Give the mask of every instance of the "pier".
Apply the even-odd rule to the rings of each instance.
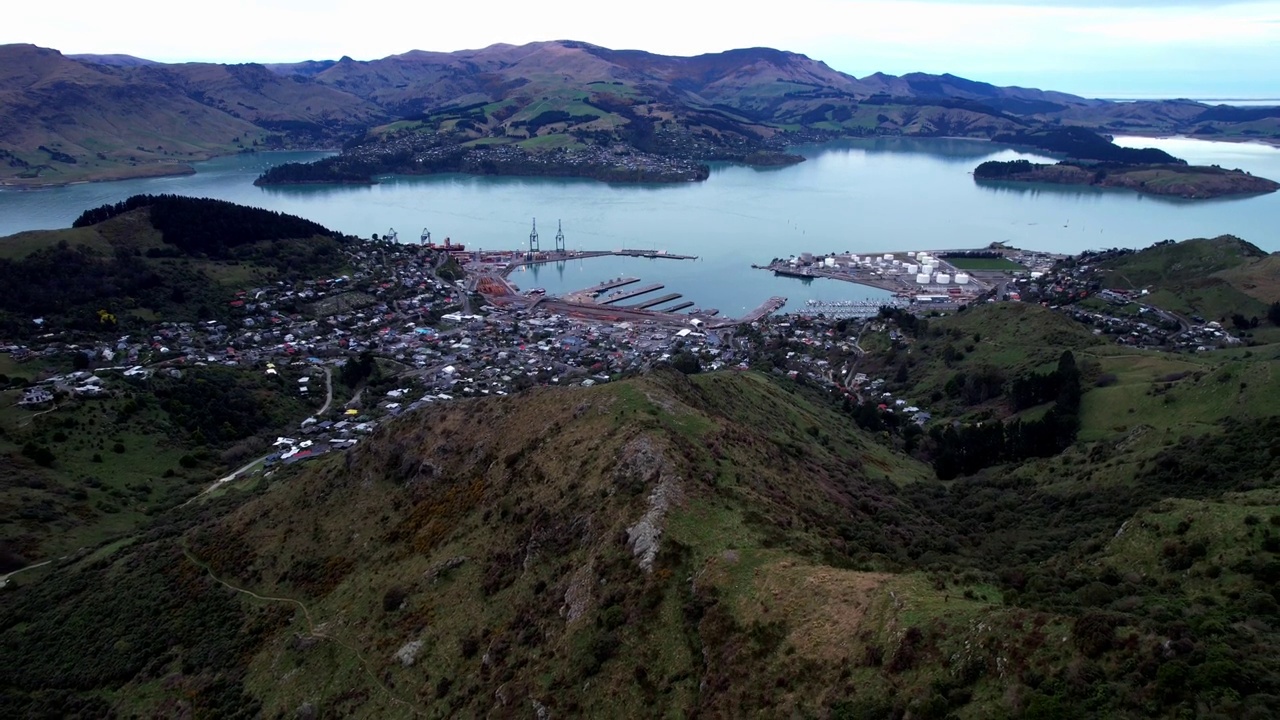
[[[626,307],[633,309],[648,309],[664,303],[679,299],[683,296],[678,293],[670,293],[644,302]]]
[[[664,310],[667,312],[677,312],[688,308],[693,306],[695,304],[691,301],[684,301]]]
[[[787,301],[786,297],[775,296],[770,298],[757,308],[753,310],[743,317],[736,320],[720,320],[709,326],[715,328],[728,327],[741,324],[748,324],[756,322],[783,307]]]
[[[560,250],[552,252],[538,250],[526,252],[510,252],[507,256],[509,260],[503,270],[503,274],[509,274],[518,268],[527,266],[611,256],[633,257],[654,259],[697,260],[698,256],[680,254],[654,250],[622,249],[618,250],[597,250],[575,251]]]
[[[632,298],[664,288],[664,284],[656,283],[636,289],[618,294],[599,300],[599,304],[608,305]]]
[[[625,277],[603,282],[574,294],[585,294],[594,297],[613,289],[639,282],[640,278],[629,277]]]
[[[766,266],[752,266],[758,269],[770,270],[778,276],[809,280],[822,278],[845,281],[897,293],[905,293],[916,289],[901,275],[888,275],[847,268],[841,270],[810,268],[794,268],[782,262]]]
[[[684,260],[697,260],[698,256],[669,253],[665,251],[633,249],[622,249],[615,252],[616,255],[635,257],[675,259]]]

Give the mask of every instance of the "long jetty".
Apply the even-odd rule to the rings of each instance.
[[[635,257],[654,258],[676,259],[683,260],[695,260],[699,256],[685,255],[672,253],[668,253],[664,251],[636,249],[620,249],[614,254],[625,256]]]
[[[654,250],[632,249],[621,249],[619,250],[594,250],[558,252],[552,251],[541,251],[532,255],[523,251],[515,251],[511,260],[504,268],[503,273],[508,275],[518,267],[610,256],[620,256],[656,259],[697,260],[698,256],[680,254]]]
[[[757,308],[742,318],[736,321],[728,321],[723,324],[729,325],[734,324],[746,324],[756,322],[762,319],[768,315],[783,307],[787,301],[786,297],[775,296],[770,298]]]
[[[665,288],[664,284],[656,283],[599,300],[600,304],[607,305],[613,304],[657,290]]]
[[[639,282],[640,278],[630,277],[625,277],[603,282],[581,291],[580,294],[585,294],[595,296],[612,289]]]
[[[644,302],[627,307],[638,309],[647,309],[682,297],[681,293],[671,293],[659,297],[647,300]]]
[[[664,311],[669,312],[677,312],[693,306],[695,304],[691,301],[684,301],[668,308]]]

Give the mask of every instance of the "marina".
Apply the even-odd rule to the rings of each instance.
[[[795,315],[813,317],[821,316],[829,318],[848,319],[864,319],[874,317],[879,314],[882,307],[892,307],[905,309],[911,307],[911,302],[901,298],[893,298],[886,300],[822,301],[808,301],[803,307],[788,314]]]

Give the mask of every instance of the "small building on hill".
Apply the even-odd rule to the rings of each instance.
[[[29,408],[35,408],[53,403],[54,398],[53,394],[47,389],[42,387],[31,387],[24,390],[22,398],[18,401],[18,405]]]

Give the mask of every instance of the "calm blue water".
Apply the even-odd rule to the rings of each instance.
[[[837,281],[801,282],[750,269],[750,265],[802,252],[917,250],[984,246],[996,240],[1027,248],[1064,252],[1115,246],[1140,247],[1162,240],[1235,233],[1269,251],[1280,250],[1280,194],[1242,199],[1191,201],[1147,197],[1124,191],[1054,186],[978,186],[969,173],[980,161],[1038,157],[976,140],[878,139],[800,148],[809,161],[789,168],[761,170],[719,165],[705,183],[669,186],[613,186],[586,180],[527,179],[456,176],[391,177],[372,187],[255,188],[251,180],[269,164],[321,157],[320,153],[275,153],[223,158],[199,164],[197,175],[82,185],[36,191],[0,191],[0,237],[28,229],[67,227],[82,210],[140,193],[172,193],[219,198],[300,215],[345,232],[365,236],[395,227],[403,241],[415,241],[425,226],[438,242],[447,236],[472,248],[516,248],[525,246],[535,216],[543,247],[552,247],[557,219],[561,220],[570,249],[653,248],[701,256],[698,261],[595,259],[518,273],[512,279],[523,288],[542,287],[553,293],[577,289],[623,273],[662,283],[703,307],[715,307],[732,316],[774,294],[793,299],[859,299],[884,295],[875,290]],[[1122,144],[1161,147],[1194,163],[1220,164],[1280,180],[1280,150],[1258,144],[1212,143],[1181,139],[1119,138]]]

